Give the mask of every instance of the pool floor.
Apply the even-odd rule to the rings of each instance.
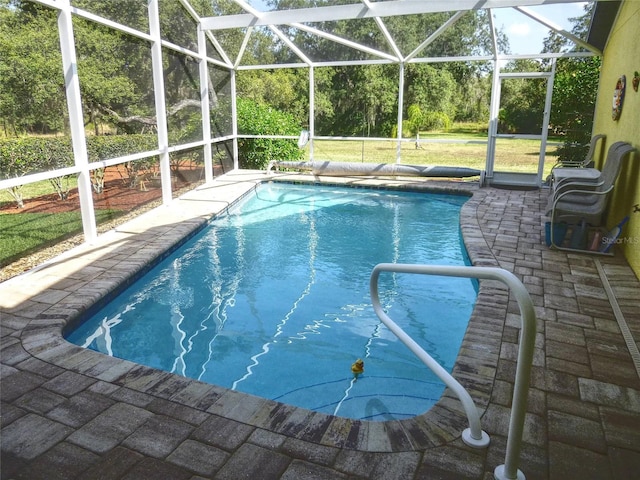
[[[445,385],[382,324],[372,309],[368,281],[374,265],[385,261],[456,265],[469,264],[459,231],[459,210],[469,196],[403,192],[375,189],[308,186],[269,182],[253,191],[66,336],[71,343],[109,355],[217,385],[317,411],[357,419],[384,420],[408,418],[426,412],[442,395]],[[477,295],[472,279],[419,275],[386,275],[380,279],[381,297],[388,313],[447,370],[452,369]],[[359,357],[366,362],[365,372],[356,383],[349,367]]]

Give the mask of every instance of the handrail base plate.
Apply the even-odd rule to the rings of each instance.
[[[517,472],[516,477],[505,477],[505,464],[496,467],[494,471],[494,476],[495,480],[526,480],[524,473],[518,469]]]
[[[471,447],[480,449],[488,447],[490,442],[490,437],[486,432],[482,430],[480,439],[474,439],[471,435],[471,428],[466,428],[462,433],[462,439],[465,444]]]

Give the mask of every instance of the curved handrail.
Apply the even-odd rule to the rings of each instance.
[[[505,284],[514,294],[521,312],[522,325],[511,413],[504,464],[495,468],[494,475],[497,480],[506,480],[525,479],[524,475],[518,468],[518,463],[526,411],[527,397],[533,357],[536,328],[536,318],[533,304],[527,290],[517,277],[510,272],[500,268],[486,267],[402,264],[382,263],[375,266],[371,274],[370,288],[373,307],[380,320],[458,396],[465,410],[469,423],[469,428],[464,431],[462,437],[464,442],[471,446],[482,448],[488,445],[489,437],[481,428],[479,416],[474,403],[467,391],[443,368],[397,325],[385,313],[380,304],[378,290],[378,280],[381,272],[420,274],[496,280]]]

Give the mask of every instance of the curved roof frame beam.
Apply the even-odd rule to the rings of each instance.
[[[150,42],[152,41],[151,35],[147,33],[139,31],[133,28],[102,17],[93,13],[81,9],[77,7],[71,6],[71,12],[79,17],[89,20],[98,24],[106,26],[120,32],[122,32],[137,38]],[[53,8],[59,9],[59,6],[54,6]],[[177,48],[183,48],[182,46]]]
[[[499,55],[500,55],[497,38],[497,32],[494,21],[492,9],[489,9],[488,13],[489,13],[488,17],[490,32],[491,30],[491,34],[492,44],[491,42],[494,58],[494,59],[498,59]]]
[[[128,26],[124,25],[71,5],[70,9],[73,14],[98,24],[106,26],[113,29],[143,40],[148,42],[152,42],[152,38],[150,34],[140,31]],[[182,46],[170,42],[166,40],[161,40],[162,46],[190,57],[201,58],[199,53]],[[204,56],[203,58],[209,62],[224,68],[232,68],[231,62],[226,63],[217,59]],[[46,1],[36,0],[38,2],[60,11],[59,5],[55,4],[51,4]]]
[[[402,59],[403,56],[392,36],[386,27],[383,21],[380,17],[375,17],[374,19],[378,27],[382,33],[387,42],[393,51],[397,58]],[[370,9],[371,4],[369,0],[362,0],[362,3]]]
[[[291,26],[315,35],[363,52],[382,58],[397,62],[401,60],[401,57],[396,57],[387,53],[371,48],[333,34],[325,32],[316,28],[307,26],[299,23],[291,23],[290,26]]]
[[[233,68],[233,64],[228,56],[226,52],[215,36],[209,31],[204,31],[206,37],[213,43],[214,47],[225,63],[229,68]]]
[[[273,25],[268,25],[269,29],[299,57],[302,61],[308,65],[312,65],[312,61],[277,27]],[[258,19],[262,17],[264,13],[257,10],[243,0],[233,0],[237,4],[251,15]],[[249,37],[254,28],[250,28],[246,35],[234,66],[234,69],[238,67],[240,63],[248,42]]]
[[[236,69],[239,65],[243,56],[249,41],[251,34],[253,31],[253,27],[249,27],[245,33],[242,43],[238,52],[236,60],[234,63],[233,68]]]
[[[404,60],[406,61],[410,60],[423,50],[429,45],[452,25],[462,16],[468,11],[458,11],[451,17],[435,31],[424,41],[409,54]]]
[[[233,64],[227,55],[225,51],[211,32],[207,30],[204,30],[205,35],[212,43],[217,52],[221,57],[224,62],[226,67],[232,68]],[[188,0],[178,0],[183,7],[196,22],[199,27],[201,24],[201,18],[193,8]]]
[[[313,64],[312,60],[293,43],[289,37],[284,34],[281,30],[275,27],[271,26],[270,28],[282,42],[286,44],[305,64],[309,65]]]
[[[270,27],[273,33],[285,43],[289,48],[293,50],[296,55],[308,66],[311,65],[311,60],[301,51],[278,29],[274,27]],[[249,27],[244,37],[235,62],[233,68],[237,70],[239,68],[251,35],[254,31],[254,27]]]
[[[513,8],[536,21],[551,29],[557,33],[571,40],[580,46],[598,55],[602,55],[602,51],[569,32],[533,11],[524,7],[517,6]]]

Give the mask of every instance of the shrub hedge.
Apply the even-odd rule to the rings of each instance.
[[[55,137],[25,137],[0,139],[0,175],[5,179],[23,176],[27,174],[74,166],[71,138],[67,136],[57,136]],[[106,136],[87,136],[87,147],[89,162],[93,162],[157,148],[157,137],[153,135],[110,135]]]
[[[301,130],[300,126],[292,115],[278,110],[272,107],[247,99],[237,98],[238,130],[240,134],[259,135],[299,135]],[[280,139],[239,139],[238,144],[240,168],[257,169],[265,169],[270,160],[300,160],[303,156],[303,152],[298,146],[296,140]]]
[[[0,179],[10,179],[34,173],[74,166],[72,146],[70,136],[56,136],[54,137],[25,137],[0,139]],[[291,115],[268,106],[244,99],[238,99],[238,124],[240,133],[255,135],[299,135],[300,127]],[[303,152],[299,149],[295,140],[277,139],[240,139],[239,144],[239,163],[242,168],[264,169],[270,160],[297,160],[303,157]],[[133,134],[125,135],[86,136],[89,163],[118,157],[134,153],[157,149],[157,136],[153,134]],[[137,180],[157,165],[157,157],[132,162],[128,162],[125,166],[134,187]],[[92,184],[96,193],[101,193],[103,188],[104,168],[92,171]],[[66,198],[62,178],[57,178],[50,181],[62,199]],[[13,196],[19,207],[23,206],[21,186],[10,188],[9,193]]]
[[[28,174],[69,167],[74,165],[72,146],[70,136],[57,136],[55,137],[24,137],[0,139],[0,178],[5,179],[20,177]],[[111,135],[107,136],[87,136],[87,147],[89,162],[93,162],[157,148],[157,137],[153,135]],[[104,169],[97,169],[92,172],[92,185],[96,192],[101,194],[103,187],[103,177]],[[154,158],[136,162],[130,162],[136,170],[145,170],[158,161]],[[66,197],[61,178],[55,178],[50,181],[62,200]],[[20,186],[9,189],[19,208],[24,206]]]

